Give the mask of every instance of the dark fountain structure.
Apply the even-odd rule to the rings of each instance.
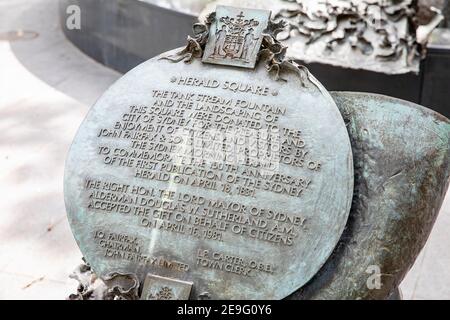
[[[105,65],[124,73],[146,60],[164,51],[184,45],[186,38],[186,30],[190,30],[197,17],[193,10],[165,7],[160,3],[170,3],[170,1],[145,0],[134,0],[125,1],[117,0],[60,0],[60,10],[61,26],[67,38],[86,54]],[[306,64],[311,72],[317,76],[328,89],[338,91],[347,90],[384,94],[421,104],[433,109],[446,116],[450,116],[450,107],[448,103],[450,96],[450,29],[445,28],[449,20],[448,16],[433,32],[427,44],[425,57],[420,60],[416,72],[407,72],[399,74],[388,74],[360,69],[355,69],[314,62]],[[71,4],[81,7],[81,30],[70,30],[66,27],[67,9]],[[448,6],[442,10],[444,14],[449,11]]]

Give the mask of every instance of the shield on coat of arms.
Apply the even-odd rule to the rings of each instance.
[[[223,6],[217,6],[216,16],[202,62],[235,66],[249,68],[253,68],[256,62],[257,50],[261,45],[262,39],[262,34],[266,27],[270,18],[270,11],[260,10],[244,10]]]

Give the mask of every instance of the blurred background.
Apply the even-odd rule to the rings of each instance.
[[[0,0],[0,260],[0,299],[63,299],[76,290],[77,282],[68,278],[76,266],[81,263],[81,254],[74,240],[66,217],[63,194],[63,177],[65,157],[78,127],[89,109],[106,89],[125,72],[142,62],[164,51],[183,45],[193,23],[219,2],[233,5],[233,1],[182,0]],[[360,64],[356,67],[337,63],[328,63],[327,57],[314,60],[314,50],[309,56],[303,52],[291,52],[300,61],[305,62],[312,72],[329,90],[366,91],[385,94],[422,104],[450,117],[450,62],[449,3],[445,0],[419,1],[416,14],[422,24],[402,26],[406,32],[417,34],[417,30],[427,35],[427,41],[414,48],[421,57],[414,62],[407,63],[399,58],[389,65],[381,63],[369,55],[359,57]],[[450,232],[450,194],[448,194],[431,235],[413,267],[401,285],[403,299],[450,299]],[[237,2],[240,6],[274,8],[293,5],[295,1],[262,1],[242,0]],[[437,11],[442,14],[437,21]]]

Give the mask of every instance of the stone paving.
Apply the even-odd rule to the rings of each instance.
[[[57,0],[1,0],[0,5],[0,33],[20,29],[39,33],[35,39],[8,41],[0,40],[0,195],[0,290],[0,299],[63,299],[76,288],[76,283],[67,277],[81,260],[81,255],[72,235],[66,218],[63,197],[63,177],[65,156],[78,127],[92,104],[120,75],[98,64],[80,52],[65,39],[59,28],[57,13]],[[447,197],[433,232],[420,256],[401,286],[404,299],[450,299],[450,232],[450,196]]]

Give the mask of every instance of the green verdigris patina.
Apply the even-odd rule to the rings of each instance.
[[[429,235],[440,208],[448,187],[450,171],[450,120],[437,113],[418,105],[397,99],[374,94],[343,92],[331,93],[345,120],[351,141],[354,161],[355,183],[353,202],[348,222],[341,238],[332,255],[316,276],[303,288],[288,298],[292,299],[385,299],[393,293],[413,264]],[[374,288],[370,282],[370,277],[377,269],[381,272],[380,287]]]
[[[355,181],[354,195],[350,215],[341,239],[328,260],[318,273],[303,287],[286,299],[386,299],[392,295],[414,262],[430,233],[448,187],[450,171],[450,120],[424,107],[398,99],[373,94],[345,92],[334,92],[332,95],[346,122],[353,150]],[[380,271],[381,275],[379,286],[370,281],[376,271]]]
[[[281,299],[290,294],[289,299],[384,299],[389,298],[413,263],[430,232],[448,186],[450,145],[450,120],[423,107],[388,97],[359,93],[334,93],[333,97],[341,113],[341,117],[329,94],[305,68],[285,59],[286,49],[275,38],[283,23],[270,23],[267,32],[257,36],[262,43],[256,68],[245,72],[223,66],[214,67],[200,63],[208,38],[208,26],[197,24],[186,48],[169,52],[140,66],[123,77],[101,98],[85,120],[71,149],[66,166],[65,193],[69,219],[80,247],[94,270],[105,282],[95,290],[83,280],[93,272],[90,268],[80,269],[78,279],[82,285],[76,298],[88,299],[137,298],[139,294],[147,299],[206,298],[226,299],[249,298]],[[266,164],[278,164],[275,175],[261,175],[260,180],[275,176],[275,184],[298,181],[299,186],[310,178],[299,199],[291,199],[292,193],[272,195],[258,183],[247,185],[242,190],[238,180],[222,182],[221,173],[248,174],[246,161],[231,169],[208,162],[210,157],[202,153],[198,162],[186,163],[191,153],[179,148],[181,141],[189,147],[190,138],[179,132],[185,126],[190,133],[205,133],[205,129],[230,128],[222,115],[250,105],[241,103],[245,98],[266,110],[285,110],[276,118],[266,118],[259,129],[272,129],[271,121],[275,121],[282,134],[281,154],[296,155],[288,164],[284,158],[270,159]],[[210,56],[228,66],[233,59],[249,64],[244,48],[236,48],[236,43],[250,48],[253,44],[250,20],[234,10],[238,20],[212,15],[207,19],[233,25],[219,29],[233,33],[231,37],[217,36]],[[258,122],[251,122],[252,113],[247,112],[234,120],[238,129]],[[221,101],[235,101],[234,108],[212,108]],[[285,233],[287,237],[278,237],[285,247],[273,245],[275,231]],[[308,154],[322,160],[301,163],[296,159]],[[355,180],[353,201],[348,219],[353,181],[353,165]],[[242,42],[234,41],[236,29],[241,33]],[[354,155],[353,164],[345,122]],[[233,81],[237,83],[236,91],[229,92]],[[171,64],[183,60],[190,64]],[[312,186],[308,193],[303,193],[308,185]],[[240,130],[234,137],[245,136]],[[271,138],[270,145],[280,145]],[[194,119],[193,126],[185,119]]]

